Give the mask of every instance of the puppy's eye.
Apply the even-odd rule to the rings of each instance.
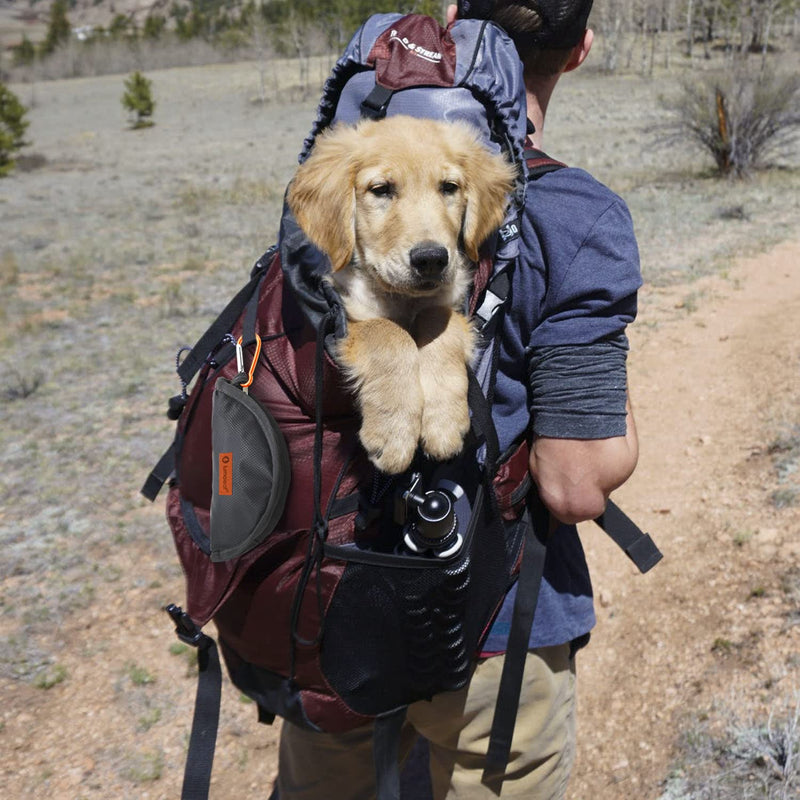
[[[443,195],[448,196],[456,194],[460,189],[459,184],[454,181],[448,180],[443,180],[440,186],[440,190]]]
[[[395,188],[393,184],[389,182],[383,182],[374,184],[368,187],[368,190],[373,196],[381,198],[391,198],[395,193]]]

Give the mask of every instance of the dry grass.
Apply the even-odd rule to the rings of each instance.
[[[680,735],[680,760],[665,783],[665,789],[659,800],[797,800],[800,796],[800,692],[795,692],[793,696],[785,698],[766,719],[743,721],[734,707],[724,705],[717,710],[714,718],[699,720]]]

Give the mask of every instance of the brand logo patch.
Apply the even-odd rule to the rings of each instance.
[[[232,475],[233,453],[220,453],[218,458],[219,474],[218,495],[232,496]]]
[[[397,30],[392,29],[390,35],[389,42],[396,41],[408,51],[419,57],[431,63],[438,64],[442,61],[443,56],[441,52],[429,50],[411,41],[406,37],[400,35]]]
[[[505,244],[519,236],[519,227],[516,222],[512,222],[501,227],[498,231],[500,237]]]

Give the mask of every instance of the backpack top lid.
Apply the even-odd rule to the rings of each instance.
[[[301,161],[308,157],[318,133],[335,122],[354,124],[365,115],[364,102],[377,89],[376,96],[385,98],[385,115],[401,114],[444,121],[465,121],[473,126],[487,145],[496,151],[502,149],[524,170],[523,152],[527,123],[526,105],[522,66],[513,42],[501,28],[485,20],[469,19],[460,20],[443,29],[436,20],[425,15],[373,14],[356,33],[335,66],[325,86],[317,117],[300,156]]]

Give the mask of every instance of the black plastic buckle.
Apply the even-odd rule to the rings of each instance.
[[[169,614],[176,626],[176,634],[181,641],[195,647],[200,647],[207,638],[191,618],[181,607],[174,604],[170,604],[163,609]]]

